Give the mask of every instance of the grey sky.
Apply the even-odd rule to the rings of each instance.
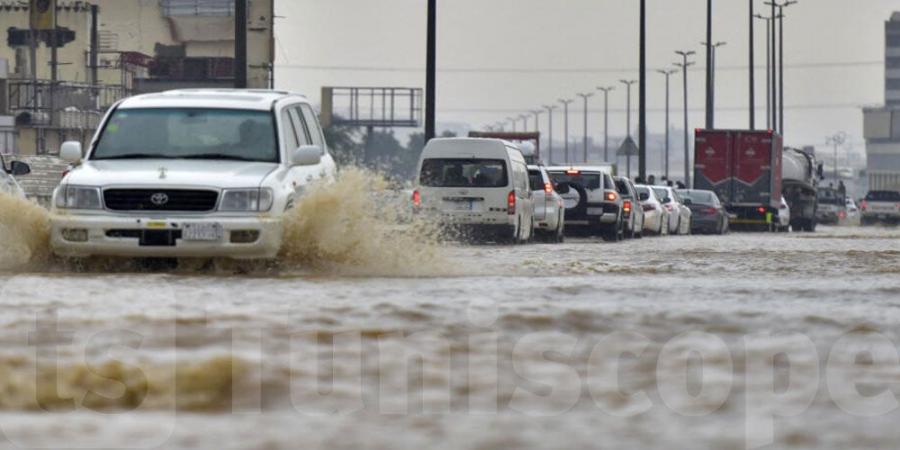
[[[611,135],[625,133],[624,90],[616,80],[637,77],[637,0],[439,0],[439,61],[438,122],[468,122],[475,126],[496,122],[546,103],[612,83],[618,86],[610,101],[617,110],[611,117]],[[823,144],[825,136],[841,129],[849,133],[856,144],[862,142],[860,106],[883,102],[884,21],[900,6],[900,0],[804,0],[786,11],[786,64],[799,66],[786,70],[786,137],[789,145]],[[424,86],[425,0],[276,0],[278,21],[277,86],[306,93],[317,102],[322,85],[379,85]],[[704,55],[699,42],[704,41],[705,0],[648,0],[648,63],[652,69],[668,67],[676,60],[675,49],[698,50],[698,71],[690,72],[691,128],[702,125]],[[717,126],[739,128],[748,126],[747,2],[743,0],[715,0],[714,39],[729,43],[718,52]],[[652,72],[649,81],[650,132],[663,132],[664,77]],[[681,124],[681,79],[673,79],[672,125]],[[765,71],[758,70],[758,122],[765,126]],[[765,65],[765,23],[760,21],[757,25],[757,66]],[[580,106],[571,115],[570,133],[582,135]],[[591,114],[591,134],[599,137],[602,114]],[[555,133],[562,133],[562,120],[555,120]],[[599,113],[601,104],[595,99],[591,108]],[[359,68],[378,68],[390,71],[366,71]],[[759,13],[768,12],[758,0]],[[838,63],[823,68],[817,63]]]

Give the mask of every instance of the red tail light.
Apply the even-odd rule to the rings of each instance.
[[[624,202],[623,209],[625,213],[630,213],[632,209],[632,203],[630,200],[627,200]]]
[[[417,190],[413,192],[412,197],[413,206],[417,208],[421,206],[421,196],[420,192]]]
[[[508,214],[513,216],[516,212],[516,206],[517,200],[516,193],[515,191],[511,191],[508,195]]]
[[[548,183],[550,182],[544,184],[544,189],[545,193],[550,194],[554,191],[554,189],[552,183]]]
[[[643,206],[643,210],[646,211],[653,211],[657,208],[652,204],[644,204]]]
[[[708,208],[704,210],[705,213],[709,215],[713,215],[718,213],[718,209],[716,208]]]
[[[846,213],[844,211],[840,211],[839,214],[839,218],[841,219],[845,219],[846,217]]]
[[[867,211],[868,207],[868,202],[864,200],[865,201],[862,201],[860,205],[860,209],[863,211]]]
[[[605,196],[607,201],[613,202],[617,200],[619,195],[614,192],[608,191]]]
[[[765,214],[767,211],[767,209],[763,207],[761,207],[757,209],[760,214]]]

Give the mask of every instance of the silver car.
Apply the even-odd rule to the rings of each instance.
[[[550,177],[547,171],[543,166],[529,165],[528,170],[530,185],[533,195],[534,206],[535,232],[536,236],[546,241],[560,243],[564,241],[565,213],[564,201]]]
[[[28,175],[31,171],[28,164],[18,161],[13,161],[7,164],[6,160],[0,157],[0,165],[3,165],[0,169],[0,192],[15,197],[22,198],[26,197],[25,193],[14,177],[15,176]]]
[[[669,212],[669,234],[686,235],[691,234],[692,220],[692,213],[689,207],[685,205],[681,197],[673,187],[660,187],[654,186],[653,189],[662,200],[663,207]]]

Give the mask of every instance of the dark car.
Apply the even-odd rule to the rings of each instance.
[[[692,232],[697,234],[701,233],[714,234],[724,234],[728,233],[730,226],[729,215],[714,192],[705,190],[679,190],[678,193],[684,198],[686,205],[692,210]]]

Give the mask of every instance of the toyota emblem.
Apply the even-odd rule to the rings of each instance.
[[[151,203],[157,206],[162,206],[166,205],[169,201],[169,196],[164,193],[154,193],[150,199]]]

